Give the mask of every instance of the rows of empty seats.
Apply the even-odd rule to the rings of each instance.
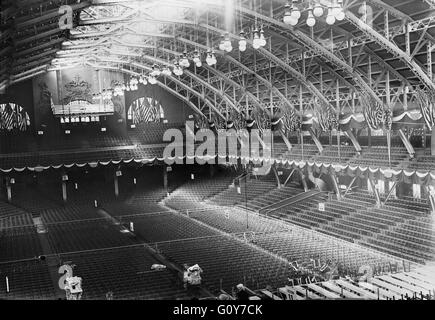
[[[170,196],[166,197],[163,202],[167,206],[179,210],[193,209],[201,207],[203,201],[226,189],[232,182],[233,177],[230,175],[221,175],[223,176],[214,177],[212,184],[210,179],[202,179],[200,178],[192,180],[178,188],[170,194]]]
[[[159,300],[168,299],[188,299],[186,292],[182,286],[181,281],[178,281],[176,276],[168,270],[160,271],[151,271],[151,266],[159,262],[148,253],[142,246],[136,247],[115,249],[73,254],[62,254],[61,257],[64,261],[69,261],[75,265],[74,274],[83,278],[83,285],[84,294],[83,299],[95,299],[104,300],[110,290],[113,294],[114,299],[155,299]]]
[[[356,151],[354,147],[352,146],[340,146],[340,148],[337,146],[325,146],[325,148],[321,154],[317,156],[314,157],[314,161],[322,163],[344,163],[348,161],[353,157],[356,155]]]
[[[293,197],[303,192],[303,189],[293,184],[291,184],[285,187],[273,189],[266,193],[257,197],[252,198],[248,203],[248,208],[251,210],[257,211],[268,206]]]
[[[173,123],[167,124],[159,123],[155,123],[149,122],[151,123],[144,123],[136,124],[135,128],[129,130],[128,133],[130,139],[133,143],[146,145],[147,144],[162,143],[164,134],[168,129],[179,129],[183,132],[185,132],[185,129],[182,123]]]
[[[377,167],[398,167],[401,162],[406,159],[408,155],[407,150],[403,147],[391,147],[391,162],[388,153],[388,148],[381,146],[375,146],[370,148],[363,148],[361,156],[355,157],[350,160],[348,164],[355,165]]]
[[[134,233],[143,241],[148,243],[155,242],[168,241],[180,239],[212,236],[217,234],[216,232],[202,225],[198,224],[181,214],[177,214],[168,212],[170,213],[152,214],[146,214],[139,216],[127,217],[122,219],[126,227],[130,226],[130,222],[133,222],[134,228]]]
[[[202,276],[204,285],[214,292],[218,292],[221,288],[228,292],[240,282],[252,288],[264,288],[269,285],[276,288],[286,282],[290,272],[287,263],[268,254],[264,253],[253,247],[231,238],[222,236],[212,238],[192,239],[162,243],[158,245],[160,250],[163,255],[179,265],[186,263],[190,265],[195,264],[199,264],[203,270]]]
[[[294,145],[292,149],[284,154],[283,158],[293,161],[300,161],[302,160],[306,161],[311,160],[314,156],[318,154],[319,151],[316,145],[312,144],[305,144],[305,142],[303,146],[299,144],[298,145]]]
[[[107,221],[87,221],[85,222],[76,222],[49,224],[47,227],[48,233],[47,233],[51,246],[54,251],[53,253],[71,252],[121,246],[133,244],[135,242],[126,234],[121,233],[121,229]]]
[[[37,259],[15,263],[0,263],[0,274],[2,277],[7,276],[9,281],[9,293],[6,289],[6,281],[0,281],[0,299],[23,300],[31,300],[35,299],[44,300],[53,300],[56,298],[53,281],[50,276],[46,262]],[[13,247],[17,250],[18,243]]]
[[[363,281],[357,281],[347,278],[342,278],[332,281],[308,284],[291,287],[289,286],[278,289],[286,298],[294,300],[307,299],[359,299],[382,300],[404,300],[408,299],[429,300],[434,300],[434,295],[435,281],[429,273],[434,271],[432,270],[419,269],[415,271],[409,272],[396,273],[374,277],[367,282]]]
[[[25,227],[16,227],[4,229],[0,229],[0,261],[11,261],[16,260],[27,259],[37,257],[43,253],[36,230],[33,226],[29,226]]]
[[[310,212],[310,208],[317,207],[319,202],[325,202],[329,195],[322,193],[318,193],[311,197],[302,201],[297,202],[279,209],[267,212],[267,215],[295,224],[305,227],[311,228],[318,225],[318,219]]]
[[[233,184],[229,186],[221,192],[208,199],[207,202],[211,204],[215,204],[225,206],[233,206],[238,204],[242,207],[245,207],[245,202],[254,199],[271,191],[276,188],[276,182],[270,180],[269,178],[265,179],[257,179],[253,177],[249,178],[247,184],[243,178],[239,185]]]

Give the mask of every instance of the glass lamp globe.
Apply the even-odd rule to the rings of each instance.
[[[313,11],[314,16],[316,17],[320,17],[324,14],[324,10],[320,3],[317,3],[314,8]]]

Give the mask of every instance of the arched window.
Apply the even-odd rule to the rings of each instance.
[[[26,131],[30,124],[30,120],[29,116],[22,106],[13,103],[5,103],[0,105],[0,130],[6,131],[10,131],[16,129],[22,131]]]
[[[159,101],[153,98],[149,97],[141,97],[134,101],[131,105],[128,110],[128,120],[132,121],[135,124],[146,122],[157,122],[165,117],[163,109]]]

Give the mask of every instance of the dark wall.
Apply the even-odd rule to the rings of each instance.
[[[34,110],[34,104],[32,84],[32,79],[27,81],[21,82],[10,86],[7,88],[5,94],[0,95],[0,103],[14,103],[19,105],[25,109],[28,114],[30,118],[31,126],[30,130],[33,130],[35,121]]]
[[[141,85],[140,84],[138,90],[134,91],[125,91],[125,97],[126,113],[132,103],[132,102],[139,98],[144,97],[151,97],[159,101],[164,111],[165,115],[165,119],[167,119],[169,123],[185,122],[189,115],[192,115],[196,112],[191,108],[183,101],[179,99],[166,90],[157,85],[151,85],[149,84],[145,86]]]

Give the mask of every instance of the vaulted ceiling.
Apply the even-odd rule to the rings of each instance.
[[[274,112],[294,109],[298,113],[308,113],[326,109],[339,113],[355,113],[360,106],[360,96],[364,94],[387,109],[412,109],[415,89],[421,88],[435,92],[432,52],[435,48],[435,0],[370,0],[366,1],[344,0],[343,7],[346,15],[344,21],[337,21],[331,26],[325,22],[325,16],[317,18],[314,27],[308,27],[306,22],[309,4],[319,2],[327,6],[332,0],[294,1],[303,14],[295,27],[283,23],[286,0],[150,0],[146,1],[114,0],[53,0],[49,1],[31,0],[1,1],[0,68],[0,89],[51,70],[61,70],[82,65],[100,69],[118,70],[132,76],[148,74],[154,65],[171,67],[183,52],[201,54],[204,60],[208,50],[213,49],[217,58],[216,66],[209,66],[204,62],[200,68],[191,63],[181,76],[163,75],[158,78],[158,84],[174,94],[193,102],[204,113],[216,112],[222,115],[258,106]],[[67,4],[73,11],[72,29],[62,29],[59,24],[63,11],[58,9]],[[265,46],[258,49],[252,47],[252,30],[263,27],[267,42]],[[219,42],[226,33],[234,44],[231,52],[219,50]],[[242,29],[248,39],[247,51],[240,52],[238,43]]]

